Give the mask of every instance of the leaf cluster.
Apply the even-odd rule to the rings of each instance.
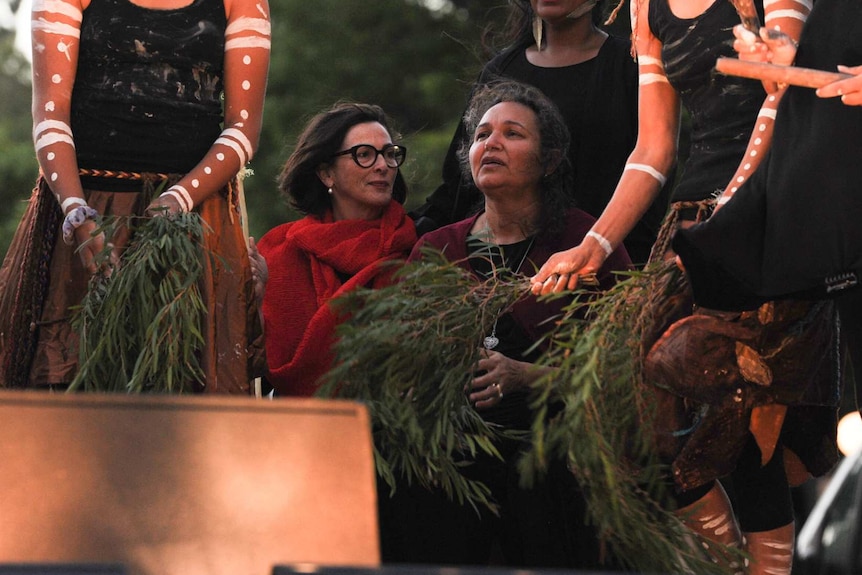
[[[486,423],[468,401],[466,390],[479,357],[479,343],[496,318],[526,293],[524,278],[501,281],[499,277],[480,284],[471,274],[429,250],[422,261],[409,263],[397,272],[397,282],[388,288],[357,290],[333,302],[339,312],[350,316],[338,326],[334,365],[318,393],[325,397],[335,396],[362,401],[368,406],[372,417],[377,471],[394,492],[399,481],[414,482],[431,489],[441,489],[457,502],[497,509],[486,485],[466,478],[460,471],[479,454],[501,458],[494,441],[502,437],[519,437],[516,432]]]
[[[588,521],[595,527],[614,563],[642,572],[725,573],[727,568],[704,554],[697,536],[672,511],[668,470],[657,458],[651,428],[655,407],[643,376],[644,347],[660,333],[681,291],[688,289],[684,277],[674,264],[659,262],[640,272],[633,272],[606,293],[574,298],[544,343],[549,347],[537,364],[551,369],[534,386],[532,400],[534,419],[530,445],[519,464],[523,482],[529,484],[545,473],[550,460],[564,460],[584,488],[588,501]],[[507,431],[486,424],[466,399],[464,391],[478,356],[478,344],[499,315],[530,292],[526,277],[499,274],[482,283],[455,264],[426,251],[424,260],[406,265],[397,273],[398,283],[385,289],[356,291],[335,301],[338,310],[349,316],[339,325],[335,366],[326,377],[320,394],[364,401],[371,413],[378,473],[394,490],[400,479],[430,488],[442,488],[456,501],[496,508],[485,486],[469,480],[461,473],[470,457],[480,452],[498,457],[494,441]],[[726,549],[727,557],[739,555],[739,550]]]
[[[191,212],[169,216],[112,218],[95,231],[110,239],[123,226],[129,226],[133,236],[120,259],[121,264],[115,269],[110,268],[110,244],[98,258],[105,272],[94,275],[82,304],[75,311],[72,324],[79,336],[79,369],[69,389],[92,391],[185,393],[204,383],[197,353],[205,343],[201,330],[205,310],[198,283],[204,267],[202,240],[205,225],[198,214]]]
[[[682,273],[673,262],[657,262],[641,272],[633,272],[600,297],[589,301],[588,322],[579,321],[571,314],[559,322],[546,355],[538,363],[554,369],[535,385],[533,447],[519,463],[527,482],[543,471],[551,458],[563,458],[584,487],[588,500],[588,518],[615,559],[638,572],[664,572],[725,573],[728,568],[714,563],[693,542],[697,538],[671,510],[667,468],[657,458],[650,430],[653,419],[657,416],[643,373],[644,346],[661,330],[675,296],[687,287]],[[549,418],[549,406],[562,401],[564,408]]]

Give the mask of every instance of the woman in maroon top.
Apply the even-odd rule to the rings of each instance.
[[[420,259],[422,247],[436,247],[449,260],[471,271],[479,282],[493,274],[532,274],[554,251],[579,244],[596,220],[584,211],[568,207],[572,172],[567,153],[569,133],[556,106],[535,87],[510,81],[487,86],[475,94],[463,120],[469,135],[463,142],[458,155],[467,180],[472,182],[485,200],[479,214],[423,235],[410,256]],[[526,447],[520,440],[502,440],[498,446],[504,460],[478,457],[464,472],[488,485],[501,509],[500,518],[449,501],[444,495],[404,486],[405,495],[382,510],[381,522],[399,526],[402,549],[384,536],[382,547],[385,561],[454,564],[487,564],[495,540],[500,544],[506,565],[526,567],[598,568],[597,536],[584,523],[584,500],[577,482],[561,460],[553,463],[543,483],[527,490],[519,485],[518,452]],[[534,346],[554,324],[548,320],[558,315],[568,299],[541,303],[531,296],[515,304],[510,311],[501,315],[478,345],[483,347],[468,393],[470,401],[486,420],[510,429],[529,430],[533,419],[529,403],[530,386],[543,372],[534,365],[543,348]],[[613,271],[630,269],[631,261],[622,246],[610,256],[597,275],[602,288],[614,283]]]

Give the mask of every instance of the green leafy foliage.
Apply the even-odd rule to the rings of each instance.
[[[655,408],[642,375],[643,349],[679,300],[675,296],[686,288],[682,273],[671,263],[658,263],[642,272],[633,272],[605,294],[574,298],[548,338],[549,350],[537,363],[551,370],[534,385],[532,447],[519,462],[523,481],[528,484],[543,475],[550,459],[565,460],[584,488],[588,499],[588,521],[596,528],[614,562],[644,572],[716,574],[728,572],[701,551],[702,543],[671,510],[667,469],[658,462],[650,430]],[[394,488],[400,478],[428,487],[443,488],[454,500],[494,508],[486,487],[464,478],[462,454],[482,452],[498,456],[493,441],[507,431],[486,424],[466,400],[464,390],[478,356],[478,344],[497,316],[529,293],[529,281],[523,276],[496,276],[482,283],[457,266],[428,251],[422,261],[407,265],[398,272],[399,283],[385,289],[356,291],[336,301],[339,310],[349,315],[339,327],[335,364],[319,394],[363,401],[371,413],[378,474]],[[728,549],[729,557],[740,552]]]
[[[672,511],[668,469],[658,461],[651,427],[657,415],[650,386],[643,376],[644,349],[663,329],[663,324],[679,303],[679,295],[687,289],[684,275],[673,262],[657,262],[641,272],[633,272],[600,297],[589,301],[589,322],[578,321],[568,317],[560,322],[547,354],[538,362],[554,370],[535,385],[533,447],[520,463],[523,476],[528,481],[543,471],[549,459],[562,456],[584,487],[588,498],[588,516],[615,560],[639,572],[718,574],[729,572],[727,566],[716,564],[702,552],[703,542]],[[549,420],[548,406],[561,400],[565,408]],[[721,551],[731,558],[741,552],[727,548]]]
[[[197,354],[204,342],[201,327],[205,309],[198,285],[203,269],[203,221],[198,214],[191,212],[169,216],[116,218],[99,228],[110,239],[118,227],[127,225],[133,228],[133,238],[121,258],[121,264],[110,273],[96,274],[91,281],[88,292],[73,318],[73,326],[79,335],[79,368],[69,390],[140,393],[147,392],[182,393],[190,391],[204,379]],[[109,269],[110,247],[99,256],[104,269]]]
[[[442,489],[458,502],[497,508],[486,486],[461,474],[466,454],[483,453],[500,458],[493,441],[501,436],[517,437],[517,433],[486,423],[470,404],[465,391],[478,360],[479,343],[498,315],[526,294],[524,278],[507,282],[491,280],[480,284],[464,269],[446,262],[441,255],[428,252],[422,261],[407,264],[398,273],[398,283],[384,289],[354,291],[333,303],[340,312],[352,314],[339,326],[335,348],[336,365],[328,374],[318,394],[360,400],[368,406],[372,417],[377,471],[394,491],[399,480]]]

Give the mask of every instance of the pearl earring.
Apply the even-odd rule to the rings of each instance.
[[[328,194],[331,195],[333,194],[333,190],[330,186],[328,189]]]

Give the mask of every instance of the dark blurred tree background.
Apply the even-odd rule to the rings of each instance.
[[[409,206],[419,205],[439,182],[439,168],[472,83],[489,54],[481,39],[488,26],[500,31],[507,13],[505,0],[376,0],[362,3],[355,0],[270,0],[273,25],[272,58],[260,148],[250,166],[255,174],[244,181],[252,235],[257,237],[281,222],[297,218],[275,192],[275,180],[299,130],[312,115],[339,100],[353,100],[380,104],[392,118],[410,152],[403,169],[410,186]],[[14,30],[0,28],[0,173],[0,254],[5,252],[37,173],[31,138],[29,66],[25,58],[13,50]],[[20,0],[0,0],[9,4],[13,13],[20,9]]]
[[[30,109],[30,70],[28,60],[14,49],[15,30],[0,28],[0,253],[4,254],[25,205],[23,201],[28,198],[38,170],[31,137],[32,123]],[[9,7],[12,14],[20,8],[20,0],[10,0]]]

